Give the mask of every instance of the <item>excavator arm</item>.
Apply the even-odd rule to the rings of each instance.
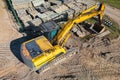
[[[101,25],[102,21],[102,20],[104,12],[105,7],[104,3],[99,4],[101,5],[96,5],[84,11],[78,16],[68,21],[65,25],[63,29],[61,29],[61,30],[55,38],[56,39],[53,39],[55,43],[56,41],[56,44],[58,44],[62,46],[63,44],[64,46],[64,43],[68,40],[65,40],[69,38],[67,38],[68,36],[66,35],[68,35],[70,30],[74,27],[74,25],[87,20],[95,16],[98,16],[99,18],[99,22]]]

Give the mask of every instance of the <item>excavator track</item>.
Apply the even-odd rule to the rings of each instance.
[[[47,71],[51,68],[59,64],[69,58],[73,56],[78,53],[79,53],[79,49],[77,48],[72,48],[68,50],[66,54],[63,54],[59,56],[49,63],[45,65],[40,69],[36,71],[36,72],[41,74]]]

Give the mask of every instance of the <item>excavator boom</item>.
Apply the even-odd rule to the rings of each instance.
[[[56,41],[57,44],[62,45],[63,45],[64,40],[67,35],[69,32],[74,26],[76,24],[80,23],[89,19],[95,16],[98,16],[99,18],[99,23],[101,23],[104,12],[105,6],[103,3],[99,5],[96,5],[84,11],[78,16],[70,20],[66,23],[64,27],[58,34],[55,38],[54,41],[55,39],[54,43]],[[99,9],[96,9],[97,8]]]

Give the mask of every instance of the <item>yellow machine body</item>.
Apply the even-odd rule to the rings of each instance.
[[[95,16],[99,16],[100,22],[102,19],[105,7],[105,5],[103,4],[99,5],[101,6],[96,5],[82,12],[81,14],[74,18],[68,21],[64,27],[59,32],[52,41],[53,42],[50,42],[43,36],[38,37],[23,43],[21,47],[21,53],[23,60],[25,63],[26,64],[30,67],[36,70],[38,70],[42,67],[46,65],[46,64],[50,62],[63,53],[65,54],[67,51],[64,46],[65,43],[70,36],[69,31],[70,33],[70,31],[74,25],[82,22]],[[52,45],[55,41],[56,44],[54,46]],[[33,56],[34,53],[37,56]],[[35,49],[37,51],[34,51]],[[34,50],[32,50],[33,48]],[[31,45],[32,44],[34,45]]]
[[[23,52],[22,55],[23,58],[28,58],[26,59],[30,60],[30,62],[32,62],[31,66],[32,64],[33,66],[31,67],[35,69],[36,70],[37,70],[41,67],[48,63],[60,54],[65,53],[66,53],[65,47],[64,49],[63,47],[56,45],[57,46],[52,46],[50,42],[43,36],[40,36],[40,37],[33,39],[22,44],[23,47],[22,47],[21,51]],[[38,56],[37,56],[33,58],[32,57],[30,53],[26,47],[26,44],[32,41],[36,41],[35,42],[42,51],[42,52],[40,55],[38,51]],[[25,60],[24,62],[27,64],[27,63]],[[28,62],[29,64],[29,60]],[[27,65],[29,66],[31,65]],[[36,53],[37,55],[37,52]]]

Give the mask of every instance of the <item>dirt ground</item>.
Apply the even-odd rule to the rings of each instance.
[[[9,73],[10,72],[15,71],[17,70],[16,65],[16,64],[20,63],[19,62],[15,56],[13,54],[10,49],[11,40],[12,41],[20,37],[22,37],[22,35],[16,31],[13,27],[14,25],[15,27],[15,25],[11,19],[10,20],[10,16],[7,10],[6,9],[4,2],[1,0],[0,3],[0,25],[1,23],[0,28],[0,77],[1,77]]]
[[[120,10],[112,7],[108,5],[106,5],[105,14],[115,21],[116,23],[117,21],[117,25],[118,23],[120,27]]]
[[[49,70],[43,73],[38,74],[29,69],[23,62],[22,64],[22,60],[19,54],[21,54],[19,52],[20,44],[26,40],[25,38],[21,38],[22,36],[22,34],[21,34],[12,27],[16,26],[13,21],[12,21],[9,13],[6,9],[5,5],[2,0],[0,0],[0,80],[120,80],[120,38],[118,38],[114,40],[110,40],[106,38],[95,37],[91,39],[87,42],[81,42],[79,38],[75,37],[72,37],[72,39],[70,39],[74,45],[74,46],[78,46],[80,51],[76,54],[65,61],[56,66],[53,67]],[[75,44],[73,43],[74,41],[75,43]],[[77,43],[76,41],[77,39]]]

